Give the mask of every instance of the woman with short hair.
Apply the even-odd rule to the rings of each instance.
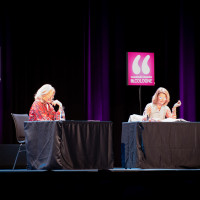
[[[50,84],[46,84],[44,85],[38,89],[37,93],[35,95],[35,100],[33,103],[29,112],[29,121],[45,121],[50,120],[48,121],[56,120],[60,120],[61,118],[61,114],[62,116],[64,112],[61,101],[55,100],[54,101],[55,90]],[[55,106],[58,105],[59,107],[58,111],[56,112],[53,106]]]

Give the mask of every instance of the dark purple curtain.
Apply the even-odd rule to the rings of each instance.
[[[85,79],[87,84],[87,92],[86,90],[87,98],[87,120],[97,120],[106,121],[110,120],[110,114],[109,107],[110,109],[109,92],[109,24],[108,9],[108,5],[107,1],[90,1],[88,5],[88,14],[85,28],[85,32],[87,33],[85,40],[85,52],[88,52],[85,55],[86,64],[85,65],[85,74],[87,75]]]
[[[174,1],[170,0],[166,2],[156,0],[150,1],[136,1],[126,0],[114,3],[109,0],[88,0],[84,1],[67,2],[67,6],[58,3],[38,4],[22,6],[19,2],[15,2],[13,6],[6,4],[0,6],[0,35],[1,57],[0,108],[0,143],[16,143],[14,123],[9,113],[28,113],[32,103],[34,94],[44,83],[51,83],[56,88],[56,97],[65,105],[66,119],[77,120],[92,120],[113,121],[113,134],[115,165],[120,167],[121,161],[121,133],[122,123],[128,120],[130,114],[140,113],[139,94],[139,87],[130,87],[126,85],[126,52],[131,51],[155,52],[155,87],[142,87],[141,91],[142,99],[142,110],[151,100],[152,96],[158,87],[164,87],[169,90],[171,98],[169,105],[170,109],[179,98],[182,102],[182,107],[177,109],[178,116],[187,120],[196,121],[200,120],[200,115],[198,111],[200,107],[197,102],[199,101],[198,89],[200,85],[199,80],[199,68],[200,60],[198,55],[200,50],[199,28],[200,22],[196,2]]]
[[[195,66],[195,23],[195,16],[191,13],[195,11],[190,9],[192,8],[186,4],[182,1],[180,7],[180,55],[179,72],[180,98],[182,102],[182,106],[180,108],[180,117],[186,119],[190,121],[195,121],[196,119],[196,96],[195,75],[195,71],[196,73]]]
[[[3,120],[3,115],[2,117],[3,113],[3,111],[2,113],[3,109],[3,105],[2,107],[3,103],[3,98],[2,87],[1,74],[2,62],[1,64],[2,60],[1,47],[0,45],[0,145],[2,143],[2,139],[3,131],[2,132],[3,122],[2,124]]]

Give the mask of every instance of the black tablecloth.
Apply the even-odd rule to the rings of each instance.
[[[24,122],[24,126],[26,142],[27,160],[27,164],[30,169],[106,169],[113,168],[113,155],[112,132],[112,122],[78,121],[35,121],[33,122]]]
[[[196,122],[123,122],[122,125],[121,148],[122,167],[129,168],[200,168],[200,123]]]

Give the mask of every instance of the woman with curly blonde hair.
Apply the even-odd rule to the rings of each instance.
[[[176,108],[182,105],[180,100],[175,104],[174,105],[171,112],[170,108],[167,106],[170,100],[170,96],[168,91],[165,88],[161,87],[157,89],[157,90],[153,96],[152,99],[152,103],[147,104],[144,111],[143,116],[143,121],[148,121],[146,120],[153,121],[158,121],[162,120],[166,118],[170,118],[175,119],[177,118],[176,113]]]
[[[64,111],[62,107],[62,103],[60,101],[56,100],[54,100],[55,90],[50,84],[46,84],[39,88],[38,90],[34,97],[35,99],[35,101],[33,103],[29,112],[29,121],[45,121],[60,120],[61,116],[61,114],[62,112],[64,117]],[[57,112],[55,111],[53,106],[54,106],[58,104],[59,108]]]

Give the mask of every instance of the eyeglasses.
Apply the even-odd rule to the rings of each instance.
[[[166,100],[166,97],[159,97],[159,100],[163,100],[161,99]]]

